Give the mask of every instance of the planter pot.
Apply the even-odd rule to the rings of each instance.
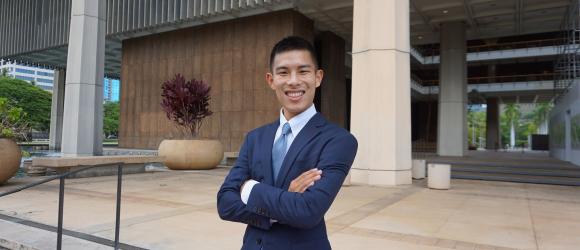
[[[0,185],[2,184],[15,175],[18,170],[20,166],[22,155],[20,148],[13,140],[9,139],[5,139],[1,138],[0,141]]]
[[[25,171],[27,176],[42,176],[46,175],[47,169],[46,167],[32,166],[32,160],[26,160],[24,161],[23,162],[23,167]]]
[[[159,146],[158,155],[164,157],[164,164],[169,168],[175,170],[201,170],[214,168],[222,161],[224,154],[224,149],[222,143],[216,140],[163,140]]]

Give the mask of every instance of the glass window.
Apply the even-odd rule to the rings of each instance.
[[[20,68],[16,68],[16,72],[19,73],[31,74],[35,74],[35,71],[33,70],[24,69]]]
[[[21,80],[30,81],[28,82],[34,81],[34,78],[30,77],[23,76],[17,75],[16,78]]]
[[[54,75],[53,73],[47,72],[38,71],[37,74],[37,75],[44,76],[53,77]]]
[[[48,83],[52,84],[53,82],[53,81],[49,79],[37,78],[36,81],[39,82],[44,83]]]

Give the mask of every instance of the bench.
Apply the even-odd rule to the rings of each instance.
[[[69,178],[76,178],[117,175],[117,165],[114,163],[124,162],[123,174],[141,173],[145,172],[145,165],[155,163],[163,163],[163,157],[146,155],[115,155],[113,156],[90,156],[68,157],[48,157],[32,158],[32,167],[43,167],[54,170],[58,173],[62,173],[84,167],[104,164],[103,166],[71,175]],[[112,165],[107,165],[108,162]]]

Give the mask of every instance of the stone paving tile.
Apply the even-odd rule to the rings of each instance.
[[[355,185],[343,187],[326,217],[329,236],[335,249],[422,249],[426,250],[457,249],[527,249],[547,250],[558,249],[576,249],[580,244],[580,237],[575,237],[580,227],[580,188],[481,181],[452,180],[452,189],[446,191],[425,189],[425,179],[409,185],[393,187],[379,187]],[[211,171],[171,171],[130,175],[124,176],[122,215],[122,241],[134,245],[156,249],[184,249],[193,244],[200,249],[232,249],[239,248],[245,225],[221,221],[217,215],[215,204],[216,193],[229,168],[219,168]],[[112,237],[116,176],[67,180],[65,203],[66,208],[65,227],[105,237]],[[5,197],[0,199],[0,213],[55,225],[56,220],[57,182]],[[207,240],[206,232],[211,232],[212,244],[201,244]]]
[[[354,227],[348,227],[340,231],[341,234],[348,234],[371,238],[377,238],[403,242],[407,243],[411,243],[415,245],[430,246],[443,247],[441,248],[464,250],[487,249],[498,249],[515,250],[518,248],[507,248],[500,246],[480,244],[462,241],[432,237],[428,237],[416,235],[376,230],[372,230]]]

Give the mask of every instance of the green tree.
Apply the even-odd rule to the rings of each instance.
[[[0,77],[8,77],[8,70],[7,68],[4,68],[1,70]]]
[[[506,122],[510,127],[510,148],[514,148],[516,143],[516,133],[517,123],[519,122],[521,115],[519,105],[512,103],[508,104],[506,104],[504,111]]]
[[[485,137],[486,129],[486,111],[474,111],[470,108],[467,113],[468,131],[468,141],[469,145],[475,147],[480,146],[481,141],[477,138]]]
[[[21,108],[27,115],[25,119],[32,129],[40,131],[47,131],[50,126],[51,96],[52,94],[36,86],[34,86],[25,81],[6,77],[0,77],[0,97],[3,97],[7,99],[9,104],[14,107]]]
[[[532,133],[537,133],[542,123],[546,122],[548,118],[548,116],[552,108],[552,107],[551,103],[541,103],[537,104],[531,115],[532,123],[531,129],[532,128],[533,128]]]
[[[103,129],[106,137],[111,136],[111,135],[116,136],[118,135],[120,106],[118,102],[108,102],[104,104],[104,114]]]
[[[26,114],[21,108],[13,107],[8,103],[8,99],[0,97],[0,138],[13,138],[17,140],[20,139],[26,139],[26,134],[29,130],[28,125],[25,120]]]

